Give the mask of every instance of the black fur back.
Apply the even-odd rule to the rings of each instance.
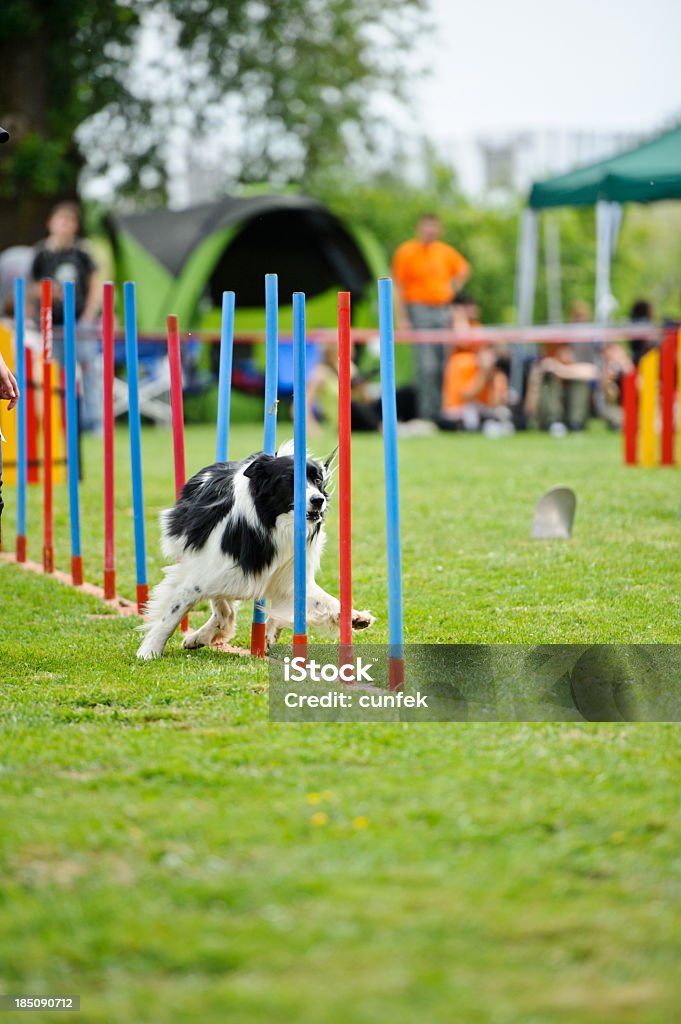
[[[182,542],[183,550],[200,550],[216,526],[232,513],[225,527],[221,540],[221,550],[236,561],[246,575],[256,575],[270,566],[276,555],[274,532],[277,518],[293,509],[293,456],[273,456],[259,453],[241,462],[217,463],[202,469],[186,483],[174,508],[165,515],[165,526],[168,536]],[[248,517],[235,507],[234,478],[240,470],[248,481],[249,491],[255,512],[255,517]],[[324,469],[317,461],[307,460],[307,479],[323,491]],[[320,521],[311,531],[315,537],[321,528]]]

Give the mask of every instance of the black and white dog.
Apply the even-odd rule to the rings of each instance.
[[[260,452],[237,462],[217,463],[201,470],[185,484],[176,506],[161,513],[161,547],[165,556],[177,561],[164,569],[165,578],[154,590],[147,608],[146,635],[136,655],[143,660],[159,657],[175,628],[197,602],[210,598],[212,613],[210,619],[198,630],[185,636],[182,647],[193,648],[210,645],[217,638],[228,640],[235,635],[237,602],[265,597],[268,602],[267,644],[275,642],[282,628],[293,623],[293,464],[292,445],[285,445],[273,457]],[[328,505],[327,489],[332,456],[324,463],[307,459],[306,515],[307,521],[307,623],[324,628],[339,628],[339,601],[314,583],[325,541],[324,521]],[[365,629],[375,621],[370,611],[353,611],[353,629]]]

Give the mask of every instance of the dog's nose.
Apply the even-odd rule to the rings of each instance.
[[[325,499],[321,496],[314,496],[310,498],[310,504],[312,508],[317,510],[322,508]]]

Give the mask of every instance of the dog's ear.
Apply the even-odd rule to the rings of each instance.
[[[244,471],[244,476],[248,478],[255,479],[263,475],[263,474],[276,458],[263,452],[253,459]]]
[[[338,452],[338,446],[336,446],[323,462],[323,466],[326,474],[330,472],[333,462]]]

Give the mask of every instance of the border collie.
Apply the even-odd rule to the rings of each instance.
[[[145,660],[161,656],[167,641],[187,613],[198,602],[210,598],[212,615],[200,629],[183,637],[183,648],[206,647],[219,638],[227,641],[235,635],[237,602],[264,597],[268,602],[267,645],[276,642],[282,629],[293,622],[293,457],[291,444],[282,447],[274,457],[260,452],[237,462],[216,463],[201,470],[186,483],[175,506],[161,513],[161,545],[164,555],[177,561],[164,569],[165,578],[153,591],[147,608],[146,635],[136,655]],[[335,629],[339,626],[340,602],[314,582],[325,542],[324,520],[328,506],[328,486],[332,456],[322,463],[308,457],[306,496],[307,544],[307,622],[320,628]],[[370,611],[352,611],[353,629],[365,629],[375,621]]]

